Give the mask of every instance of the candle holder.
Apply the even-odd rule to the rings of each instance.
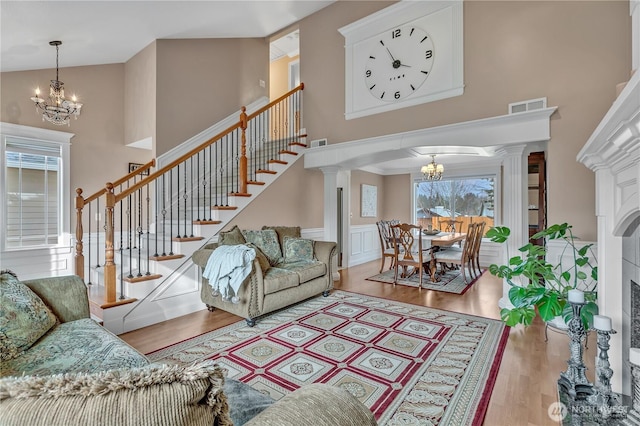
[[[603,419],[607,419],[610,417],[617,417],[621,411],[613,408],[621,406],[621,401],[618,395],[612,392],[610,381],[613,375],[613,371],[610,367],[608,355],[610,335],[616,334],[616,330],[597,330],[597,343],[599,350],[599,354],[596,360],[596,383],[594,387],[594,394],[588,397],[588,401],[598,409]]]
[[[586,331],[582,324],[581,315],[581,310],[586,303],[582,303],[569,301],[573,314],[568,324],[567,332],[570,338],[570,358],[567,362],[568,366],[567,371],[561,372],[558,383],[567,393],[572,400],[583,399],[593,394],[593,386],[587,379],[585,373],[586,367],[583,361],[583,341],[586,337]]]
[[[632,394],[632,409],[640,418],[640,365],[636,365],[632,363],[628,363],[631,365],[632,379],[633,379]]]

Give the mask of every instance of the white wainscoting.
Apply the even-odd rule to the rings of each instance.
[[[368,262],[381,258],[381,252],[378,231],[376,224],[370,224],[368,225],[355,225],[350,227],[349,244],[349,254],[347,267],[350,267]]]
[[[69,246],[5,251],[0,254],[0,269],[9,269],[16,273],[20,280],[26,280],[49,277],[70,275],[75,274],[73,246]]]

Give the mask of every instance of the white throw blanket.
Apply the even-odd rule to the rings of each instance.
[[[217,247],[208,259],[207,264],[203,273],[203,277],[207,278],[211,286],[214,297],[222,293],[223,300],[230,300],[234,303],[239,303],[238,291],[242,283],[251,272],[253,260],[255,259],[256,253],[254,249],[245,245],[225,245]],[[231,289],[233,293],[233,298],[230,294]]]

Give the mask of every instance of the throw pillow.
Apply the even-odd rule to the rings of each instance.
[[[263,274],[267,272],[267,271],[271,266],[267,257],[266,256],[259,247],[252,243],[247,243],[246,245],[254,249],[256,253],[256,257],[258,260]]]
[[[242,233],[246,241],[254,244],[259,247],[269,260],[272,267],[282,260],[282,253],[276,232],[273,230],[244,230]]]
[[[291,263],[301,261],[310,261],[314,259],[314,241],[309,239],[288,237],[285,237],[283,250],[284,260],[285,263]]]
[[[133,369],[110,370],[92,374],[66,374],[47,376],[33,376],[11,377],[0,379],[0,424],[10,426],[25,425],[58,425],[163,426],[209,426],[213,425],[232,426],[227,401],[223,391],[224,378],[222,370],[210,360],[202,363],[186,367],[159,365]]]
[[[241,231],[237,225],[234,225],[229,231],[221,232],[219,235],[219,245],[233,245],[244,244],[247,242],[244,237]]]
[[[263,226],[262,228],[263,230],[268,229],[273,229],[277,234],[279,243],[281,248],[284,249],[284,238],[288,236],[289,237],[301,238],[301,226]]]
[[[0,360],[9,360],[18,357],[21,353],[29,348],[57,323],[57,318],[39,297],[30,289],[16,278],[15,274],[4,271],[0,274]]]

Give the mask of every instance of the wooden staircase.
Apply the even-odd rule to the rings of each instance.
[[[200,299],[200,270],[190,260],[194,252],[216,239],[220,231],[299,159],[307,146],[304,131],[297,124],[268,122],[263,128],[281,136],[268,140],[263,137],[259,142],[244,135],[257,132],[251,120],[259,117],[271,108],[290,111],[298,107],[291,98],[300,94],[304,86],[297,88],[253,114],[247,116],[243,108],[239,123],[176,161],[144,177],[139,173],[152,170],[154,160],[89,197],[83,199],[81,190],[77,190],[76,205],[78,227],[76,231],[76,272],[87,282],[92,316],[102,320],[105,327],[117,334],[203,309]],[[97,231],[92,242],[91,224],[87,236],[83,231],[83,224],[89,223],[96,212],[102,213],[104,208],[104,237]],[[102,197],[104,202],[92,211],[91,204]],[[296,130],[283,136],[282,128]],[[98,249],[102,243],[106,246],[103,252]],[[84,243],[89,257],[85,259]]]

